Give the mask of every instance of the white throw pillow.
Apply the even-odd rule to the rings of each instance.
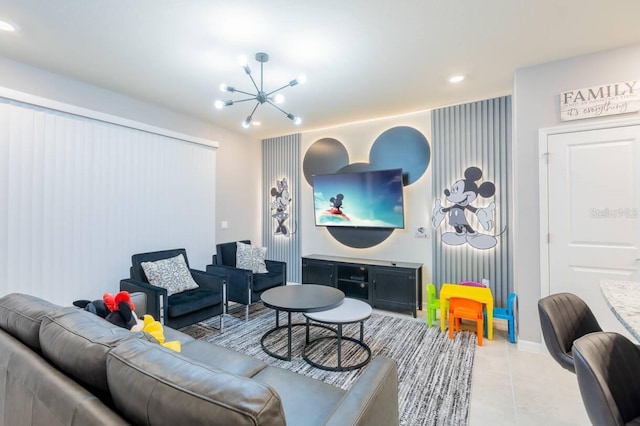
[[[267,249],[264,247],[259,247],[253,246],[239,242],[237,242],[236,263],[237,268],[250,270],[254,273],[268,273],[265,262],[265,258]]]
[[[169,296],[199,287],[193,279],[187,266],[183,255],[180,254],[172,258],[163,259],[153,262],[141,262],[141,265],[150,284],[166,289]]]

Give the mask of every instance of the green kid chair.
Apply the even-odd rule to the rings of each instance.
[[[436,309],[440,309],[440,300],[436,298],[436,290],[435,286],[430,282],[427,286],[427,322],[429,327],[432,327],[432,322],[436,320]]]

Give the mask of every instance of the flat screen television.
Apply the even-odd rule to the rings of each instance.
[[[317,175],[312,176],[312,182],[314,197],[315,226],[340,227],[375,228],[404,228],[403,178],[402,169],[383,170]]]

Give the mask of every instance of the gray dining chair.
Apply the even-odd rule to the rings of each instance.
[[[564,368],[574,373],[575,371],[572,349],[573,341],[587,334],[602,331],[600,325],[587,304],[577,295],[569,293],[555,293],[539,300],[538,309],[545,344],[551,356]]]
[[[640,425],[640,349],[633,343],[625,337],[619,334],[610,332],[598,332],[586,335],[575,341],[572,349],[575,365],[575,370],[582,399],[590,421],[595,425],[610,425],[614,426],[633,425]]]

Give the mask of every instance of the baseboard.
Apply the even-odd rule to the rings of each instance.
[[[547,351],[545,346],[541,343],[528,341],[518,340],[517,345],[518,350],[537,353],[546,353]]]

